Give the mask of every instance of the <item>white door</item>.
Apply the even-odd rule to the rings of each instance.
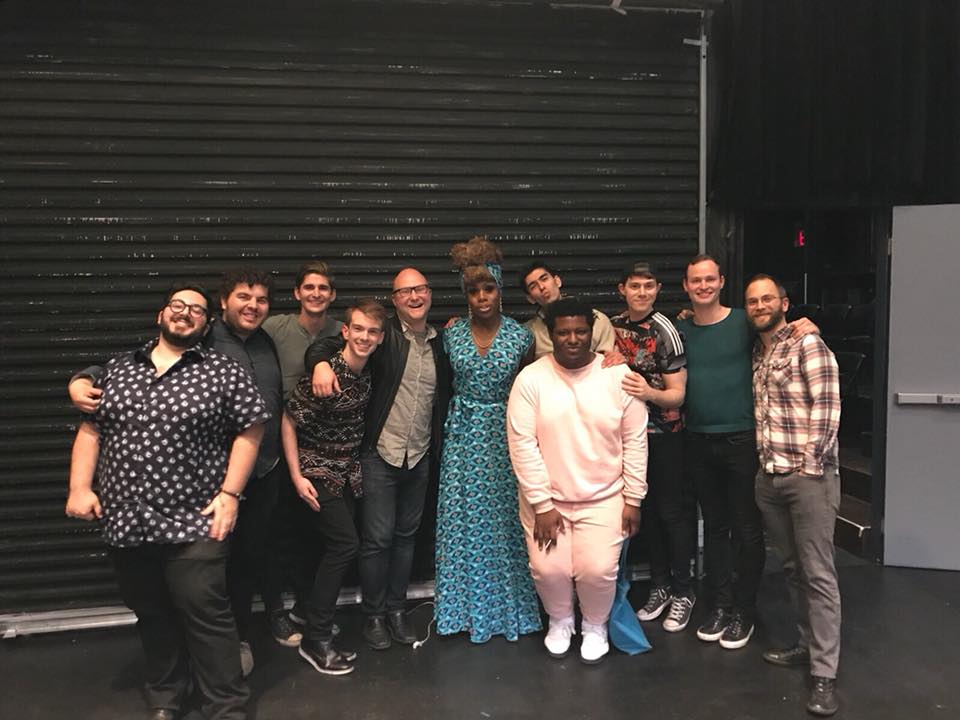
[[[884,562],[889,565],[960,570],[960,301],[960,205],[894,207],[892,228],[885,511],[884,526]]]

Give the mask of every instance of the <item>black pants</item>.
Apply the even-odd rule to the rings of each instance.
[[[304,641],[310,643],[330,640],[332,636],[332,626],[343,577],[349,565],[358,555],[359,541],[353,517],[354,501],[349,489],[345,487],[343,498],[330,494],[323,486],[317,486],[320,509],[317,513],[302,502],[305,521],[312,531],[316,542],[322,543],[319,560],[307,609],[307,624]]]
[[[227,564],[227,583],[230,600],[235,616],[240,639],[248,640],[252,616],[252,601],[255,590],[259,590],[268,615],[282,609],[281,587],[282,583],[282,571],[277,559],[278,544],[277,537],[281,529],[277,521],[279,483],[285,480],[284,471],[279,465],[263,477],[253,478],[249,481],[244,492],[246,498],[240,504],[236,525],[230,540],[230,554]]]
[[[649,555],[651,575],[654,586],[670,587],[674,596],[691,595],[690,564],[695,546],[695,501],[682,467],[683,439],[681,433],[648,433],[648,491],[643,503],[642,531]]]
[[[150,707],[181,711],[190,688],[190,668],[201,697],[201,712],[209,720],[240,720],[247,717],[246,708],[249,692],[242,678],[238,647],[239,641],[226,590],[225,569],[228,547],[226,542],[203,540],[184,544],[148,544],[133,548],[111,548],[122,599],[138,617],[137,627],[146,657],[146,697]]]
[[[734,433],[703,434],[686,431],[684,443],[684,466],[695,487],[703,516],[705,536],[705,568],[713,606],[726,609],[736,608],[752,617],[756,611],[756,598],[765,560],[764,537],[760,513],[755,501],[754,486],[758,465],[754,430]]]
[[[361,458],[364,489],[360,554],[359,564],[362,590],[362,611],[368,615],[382,615],[388,610],[402,609],[405,605],[415,550],[416,535],[423,514],[425,497],[429,482],[429,457],[425,456],[412,468],[396,468],[386,463],[374,450]]]

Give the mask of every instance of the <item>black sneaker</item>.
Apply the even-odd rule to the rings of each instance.
[[[291,622],[301,627],[305,626],[307,616],[306,609],[303,603],[297,601],[287,614]]]
[[[636,614],[638,619],[642,621],[650,621],[659,617],[667,606],[671,604],[672,596],[669,588],[665,586],[656,586],[651,589],[645,604]]]
[[[810,654],[808,648],[796,645],[791,647],[782,649],[773,649],[765,651],[762,655],[763,660],[771,664],[783,667],[793,667],[806,665],[810,665]]]
[[[279,613],[271,616],[270,621],[270,628],[273,638],[280,644],[287,647],[298,647],[303,637],[302,631],[292,622],[286,613]]]
[[[806,709],[812,714],[820,716],[833,716],[838,710],[839,706],[836,694],[836,682],[834,679],[817,676],[813,676],[813,685]]]
[[[739,649],[747,645],[753,633],[755,625],[753,621],[743,613],[739,611],[735,611],[732,616],[730,621],[723,633],[719,641],[720,646],[726,649]]]
[[[705,621],[697,630],[697,636],[701,641],[712,642],[719,640],[723,635],[732,618],[730,613],[726,610],[722,608],[713,608]]]
[[[681,632],[686,628],[690,620],[695,601],[695,597],[682,595],[673,598],[667,616],[661,626],[668,632]]]
[[[333,647],[332,640],[314,643],[302,642],[299,648],[299,654],[320,673],[332,675],[344,675],[353,672],[355,666]]]

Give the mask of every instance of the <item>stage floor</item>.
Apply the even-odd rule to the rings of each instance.
[[[360,653],[356,672],[346,677],[320,676],[292,650],[279,646],[264,634],[253,644],[257,666],[250,679],[252,691],[251,717],[263,720],[317,720],[321,718],[476,720],[519,718],[589,719],[632,718],[701,720],[806,718],[807,672],[764,664],[760,653],[770,644],[791,640],[783,578],[777,571],[763,577],[760,625],[748,647],[733,652],[696,640],[695,625],[708,610],[698,604],[690,627],[680,635],[666,634],[657,623],[645,624],[654,650],[633,658],[613,651],[600,666],[582,666],[575,650],[563,661],[547,657],[538,634],[511,644],[499,638],[477,647],[464,636],[431,639],[419,650],[396,646],[384,652],[368,651],[360,640],[360,617],[356,608],[345,608],[339,615],[345,643]],[[960,716],[960,573],[881,568],[846,557],[840,564],[844,619],[840,678],[841,718],[869,720],[953,719]],[[20,637],[0,642],[3,690],[0,694],[0,718],[24,720],[141,718],[146,714],[139,688],[142,660],[134,628]],[[422,634],[432,610],[422,606],[413,616]],[[634,584],[634,606],[645,598],[645,583]],[[195,711],[187,720],[201,719]]]

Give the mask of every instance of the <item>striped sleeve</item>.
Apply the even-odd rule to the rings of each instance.
[[[656,326],[659,338],[657,351],[658,355],[659,370],[663,373],[675,373],[686,366],[685,351],[681,334],[669,319],[657,311],[651,318],[651,322]]]

